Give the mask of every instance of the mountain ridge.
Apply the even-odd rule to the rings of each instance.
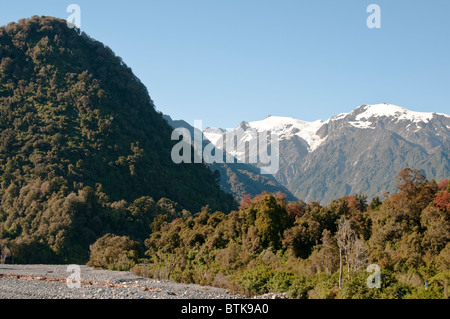
[[[421,168],[429,179],[439,176],[449,176],[450,168],[445,156],[448,152],[450,141],[450,115],[440,113],[411,111],[405,108],[391,104],[382,103],[371,105],[361,105],[350,112],[336,115],[325,121],[319,120],[312,122],[303,121],[290,117],[270,116],[261,121],[243,122],[237,127],[244,127],[257,131],[265,130],[277,132],[280,139],[280,169],[274,176],[280,184],[286,187],[298,198],[326,203],[337,197],[360,192],[366,193],[370,197],[381,196],[385,192],[396,192],[395,184],[381,175],[391,176],[405,167]],[[223,129],[209,129],[204,135],[216,144]],[[349,176],[360,179],[361,186]],[[246,134],[247,142],[252,134]]]
[[[233,195],[235,199],[239,202],[246,196],[256,196],[263,192],[274,193],[281,192],[286,196],[286,200],[293,201],[298,200],[290,191],[280,184],[270,175],[264,175],[260,174],[259,169],[253,165],[239,162],[229,163],[225,160],[226,154],[224,154],[224,159],[222,163],[211,163],[207,164],[214,172],[218,171],[220,175],[220,182],[221,187],[224,191]],[[224,133],[225,131],[220,129],[218,130],[207,128],[202,132],[197,128],[195,128],[183,120],[174,120],[168,115],[163,115],[163,117],[172,128],[187,128],[192,138],[197,130],[197,134],[203,134],[203,148],[212,141],[205,137],[209,135],[211,139],[210,132],[219,133]],[[204,134],[205,131],[209,133]]]

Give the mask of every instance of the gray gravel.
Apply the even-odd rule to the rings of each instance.
[[[67,265],[10,265],[0,265],[0,299],[229,299],[244,298],[244,296],[232,294],[224,289],[190,284],[183,284],[140,277],[130,272],[99,270],[80,264],[80,277],[81,283],[80,288],[69,288],[65,280],[71,273],[67,272]]]

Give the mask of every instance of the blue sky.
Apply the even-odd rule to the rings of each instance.
[[[157,109],[177,119],[184,119],[191,123],[196,119],[203,121],[203,126],[230,128],[237,126],[242,120],[251,121],[263,119],[268,115],[290,116],[309,121],[328,118],[339,113],[348,112],[362,104],[391,103],[416,111],[450,113],[450,0],[421,1],[417,0],[341,0],[309,0],[211,0],[89,1],[73,0],[3,1],[0,10],[0,26],[35,14],[68,18],[66,7],[73,2],[81,7],[81,30],[108,46],[129,65],[147,87]],[[369,29],[366,24],[368,4],[379,4],[381,11],[381,29]]]

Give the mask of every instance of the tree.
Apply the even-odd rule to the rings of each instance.
[[[343,217],[338,221],[338,227],[336,237],[337,242],[339,249],[339,288],[343,288],[342,287],[343,260],[344,256],[348,253],[353,240],[354,240],[354,233],[351,227],[350,222],[347,218]]]
[[[366,256],[367,250],[364,243],[361,239],[357,238],[355,238],[355,239],[350,247],[349,253],[347,255],[349,267],[349,270],[354,274],[361,268],[365,267],[367,264],[367,258]]]
[[[97,240],[94,244],[90,246],[91,253],[88,265],[98,268],[106,268],[112,270],[129,270],[137,261],[139,254],[139,243],[130,239],[128,236],[118,236],[111,234],[107,234]]]
[[[254,224],[263,245],[266,248],[271,246],[275,249],[280,248],[283,233],[286,228],[288,221],[288,215],[284,206],[278,202],[274,196],[270,194],[266,194],[251,205],[249,209],[251,214],[255,214],[255,219]]]
[[[302,201],[292,201],[287,204],[286,208],[289,218],[290,222],[293,224],[297,218],[302,217],[305,212],[305,209],[306,203]]]
[[[357,270],[366,264],[366,249],[363,242],[357,236],[356,232],[352,229],[350,220],[343,216],[338,223],[338,230],[336,236],[337,242],[339,249],[340,266],[339,271],[339,288],[343,287],[342,286],[343,260],[344,255],[347,265],[347,278],[350,279],[350,273],[356,273]]]
[[[1,244],[0,247],[0,264],[4,264],[6,260],[6,258],[10,256],[11,255],[11,251],[10,250],[6,245],[7,244]]]
[[[325,229],[322,234],[321,244],[316,246],[314,251],[308,259],[309,264],[313,274],[321,272],[325,272],[327,275],[331,275],[338,269],[339,259],[338,251],[339,251],[336,241],[329,230]]]
[[[398,184],[397,188],[408,196],[411,197],[416,196],[424,186],[426,184],[427,180],[419,170],[415,169],[405,168],[398,174],[397,178]]]

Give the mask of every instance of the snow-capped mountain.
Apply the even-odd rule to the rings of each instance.
[[[226,149],[225,141],[227,134],[236,134],[237,129],[245,132],[239,136],[239,143],[248,143],[256,138],[258,132],[266,131],[275,132],[279,136],[280,158],[280,169],[274,176],[277,180],[299,198],[309,201],[314,200],[320,201],[324,204],[335,198],[360,192],[372,197],[381,195],[387,191],[394,192],[396,187],[392,177],[405,167],[422,169],[427,178],[444,178],[450,175],[449,153],[450,137],[450,116],[445,114],[417,112],[391,104],[382,103],[374,105],[363,105],[348,113],[344,113],[334,116],[327,120],[310,122],[288,117],[270,116],[263,120],[252,122],[242,122],[234,131],[208,128],[203,133],[217,148],[221,148],[242,160],[246,159],[245,154]]]
[[[354,111],[350,113],[343,113],[335,117],[332,117],[331,120],[336,120],[341,118],[345,118],[349,114],[355,115],[355,118],[358,123],[372,123],[371,119],[377,119],[383,117],[394,117],[397,121],[408,120],[416,123],[423,122],[428,123],[432,119],[435,114],[437,115],[448,116],[444,114],[435,113],[419,112],[411,111],[402,107],[385,103],[380,104],[372,105],[363,105],[358,108]]]
[[[286,200],[294,200],[297,198],[287,189],[278,183],[274,177],[270,175],[261,175],[259,169],[251,164],[241,163],[227,163],[224,159],[223,163],[212,163],[208,164],[212,171],[218,171],[220,175],[219,178],[219,184],[223,190],[233,195],[237,201],[241,200],[243,196],[249,194],[253,196],[265,191],[272,193],[281,192],[286,194]],[[196,131],[201,133],[199,129],[194,127],[182,120],[173,120],[169,115],[163,115],[163,118],[174,128],[186,128],[193,138]],[[226,131],[219,129],[206,128],[204,131],[203,147],[207,146],[211,140],[215,143]],[[206,135],[209,139],[209,142],[206,138]]]
[[[245,132],[245,142],[256,136],[251,131],[260,132],[266,131],[275,132],[282,140],[287,140],[298,137],[304,141],[308,150],[312,151],[318,147],[325,139],[319,137],[316,133],[324,123],[322,120],[311,122],[304,121],[289,117],[269,116],[265,119],[260,121],[248,122],[241,122],[237,129],[242,128]],[[203,131],[205,137],[217,146],[221,147],[218,140],[230,130],[226,130],[214,128],[208,128]]]

